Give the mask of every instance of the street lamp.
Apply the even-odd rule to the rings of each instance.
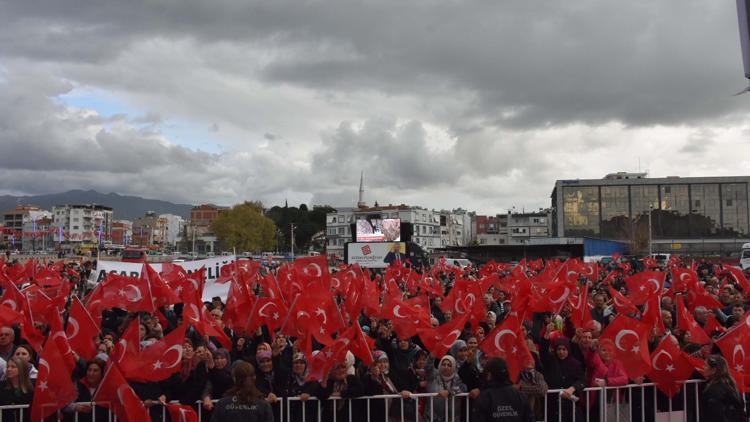
[[[648,225],[648,246],[649,256],[653,255],[652,254],[652,220],[653,204],[649,204]]]
[[[291,236],[291,242],[290,240],[291,248],[291,255],[293,259],[294,257],[294,229],[298,227],[294,225],[296,224],[291,223],[293,224],[290,224]]]

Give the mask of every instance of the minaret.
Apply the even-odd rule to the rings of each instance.
[[[362,170],[361,174],[359,190],[359,199],[357,203],[357,207],[360,208],[365,208],[368,206],[367,205],[364,201],[364,189],[363,176],[363,172]]]

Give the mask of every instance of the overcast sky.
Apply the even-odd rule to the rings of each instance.
[[[349,0],[302,1],[194,0],[62,1],[0,0],[0,194],[42,194],[81,188],[192,203],[213,202],[226,205],[257,199],[270,206],[285,202],[352,206],[356,203],[360,170],[365,172],[366,202],[403,203],[440,209],[460,207],[486,214],[548,206],[556,179],[599,178],[610,172],[648,170],[652,177],[671,176],[747,175],[750,168],[750,95],[731,96],[746,85],[742,69],[735,2],[696,0],[457,1]]]

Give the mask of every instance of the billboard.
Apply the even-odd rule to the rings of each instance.
[[[390,219],[369,218],[356,221],[356,236],[355,238],[357,242],[389,242],[400,241],[401,223],[401,219]]]
[[[393,263],[396,259],[406,260],[406,243],[402,242],[349,242],[346,247],[346,260],[347,264],[358,264],[364,268],[386,268],[388,264]]]

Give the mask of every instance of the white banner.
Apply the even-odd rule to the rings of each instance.
[[[385,268],[396,259],[405,259],[406,248],[404,242],[351,242],[347,244],[347,252],[346,256],[347,264],[359,264],[360,267],[367,268]],[[396,256],[397,251],[401,256]]]
[[[225,265],[231,263],[235,260],[235,255],[230,256],[224,256],[201,260],[183,262],[176,264],[180,266],[188,272],[193,272],[205,266],[206,270],[206,280],[202,300],[209,301],[214,297],[220,297],[226,303],[230,283],[218,284],[215,282],[220,273],[220,268]],[[144,264],[138,263],[134,263],[114,261],[108,261],[98,260],[96,271],[92,271],[90,282],[97,284],[103,280],[106,273],[117,273],[121,275],[135,277],[139,277]],[[161,263],[149,263],[156,271],[161,272]]]

